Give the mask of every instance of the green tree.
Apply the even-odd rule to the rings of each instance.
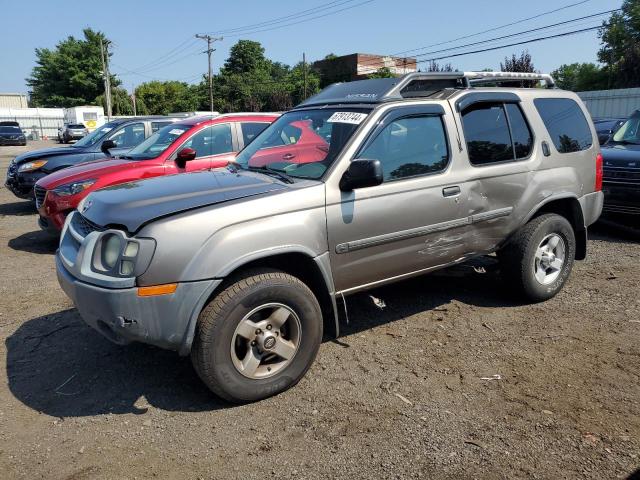
[[[76,39],[73,35],[58,43],[54,49],[36,48],[36,65],[26,82],[30,89],[31,103],[36,107],[69,107],[83,105],[95,104],[96,98],[104,92],[101,57],[101,42],[107,41],[104,34],[88,28],[83,30],[84,39]],[[111,75],[111,83],[114,88],[120,84],[116,77]]]
[[[574,63],[567,65],[562,65],[551,73],[559,88],[574,91],[585,91],[606,89],[608,84],[607,71],[603,68],[593,63]]]
[[[598,58],[605,66],[610,88],[628,88],[640,86],[640,0],[624,0],[620,12],[613,13],[608,21],[604,22],[599,34],[602,42],[602,46],[598,53]]]
[[[186,83],[177,81],[151,81],[139,85],[135,91],[138,114],[165,115],[172,112],[189,111],[193,111],[201,109],[202,96],[198,86],[190,85]]]
[[[524,51],[518,56],[512,54],[511,58],[505,57],[504,63],[501,62],[500,66],[500,70],[504,72],[519,72],[532,73],[536,72],[531,56],[528,51]]]
[[[113,115],[120,116],[133,115],[133,104],[128,92],[124,89],[117,87],[112,89],[111,93],[112,107],[112,111]],[[95,104],[102,106],[106,112],[107,108],[104,94],[98,96],[95,101]]]
[[[442,65],[441,65],[435,61],[431,60],[433,61],[428,62],[426,70],[426,72],[452,72],[455,70],[454,69],[450,63]]]
[[[381,78],[393,78],[397,76],[387,67],[382,67],[375,72],[366,76],[370,79]]]

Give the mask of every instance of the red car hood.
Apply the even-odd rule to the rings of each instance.
[[[129,168],[133,168],[138,162],[113,158],[109,159],[94,161],[80,164],[60,170],[52,173],[38,181],[37,185],[49,190],[58,186],[76,181],[91,179],[96,179],[107,174]]]

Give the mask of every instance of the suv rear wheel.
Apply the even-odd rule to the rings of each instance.
[[[322,338],[322,316],[320,307],[312,291],[297,278],[278,270],[251,270],[237,278],[210,302],[200,314],[191,355],[193,364],[199,376],[212,391],[222,398],[237,403],[256,401],[279,393],[295,385],[307,371],[317,354]]]
[[[560,291],[570,274],[575,259],[576,245],[575,236],[572,226],[566,218],[556,214],[545,214],[535,218],[521,228],[514,236],[506,247],[498,253],[503,275],[510,286],[530,300],[538,302],[546,300],[554,296]]]

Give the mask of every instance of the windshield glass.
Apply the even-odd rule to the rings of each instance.
[[[190,125],[172,124],[162,128],[156,132],[140,144],[128,152],[123,158],[138,160],[156,158],[166,150],[178,137],[191,128]]]
[[[119,124],[112,122],[104,125],[98,128],[88,135],[84,137],[75,143],[72,147],[84,147],[91,146],[97,143],[102,140],[104,136],[115,128]]]
[[[84,125],[78,124],[71,124],[67,126],[69,127],[67,128],[72,129],[84,129],[85,127]]]
[[[317,179],[321,177],[330,166],[359,125],[367,116],[370,110],[347,108],[338,109],[315,109],[289,112],[283,115],[266,129],[239,154],[235,161],[241,168],[256,169],[267,169],[283,172],[290,176]]]
[[[612,139],[614,142],[625,143],[640,144],[640,111],[636,111],[619,129],[614,135]]]
[[[12,126],[0,126],[0,133],[18,134],[22,133],[20,127]]]

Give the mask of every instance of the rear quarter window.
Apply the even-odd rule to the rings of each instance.
[[[587,121],[580,107],[573,99],[565,98],[539,98],[534,100],[534,104],[539,113],[556,148],[559,153],[567,153],[576,152],[588,149],[592,146],[593,142],[592,134]]]

